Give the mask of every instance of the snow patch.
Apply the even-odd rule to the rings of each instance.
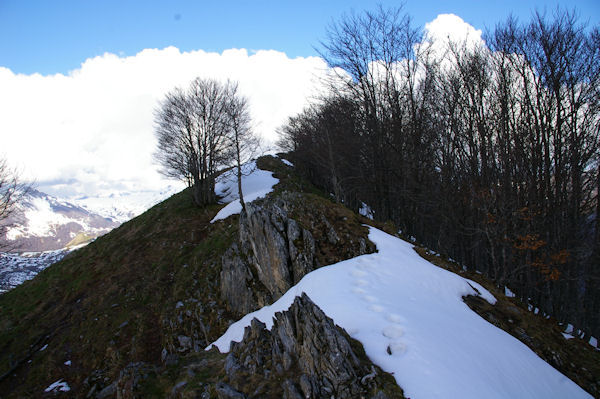
[[[245,202],[248,203],[265,196],[273,190],[273,186],[277,184],[279,180],[273,177],[272,172],[261,170],[256,167],[255,161],[243,165],[242,188]],[[241,213],[242,208],[239,199],[237,187],[237,179],[234,168],[228,172],[221,175],[216,184],[215,192],[222,197],[221,203],[229,203],[225,207],[221,209],[211,221],[211,223],[224,219],[232,215]]]
[[[254,317],[272,328],[274,314],[288,309],[295,298],[304,292],[332,319],[362,343],[369,358],[384,370],[393,374],[407,397],[425,398],[444,397],[467,399],[472,398],[545,398],[549,397],[588,398],[592,397],[541,359],[525,345],[510,335],[494,326],[469,309],[462,299],[466,295],[480,295],[489,301],[495,301],[494,297],[480,285],[429,263],[418,255],[410,244],[371,227],[369,237],[377,246],[377,253],[362,256],[318,269],[310,273],[273,304],[249,314],[230,326],[223,336],[213,343],[221,352],[228,352],[232,341],[240,342],[246,327]]]
[[[572,324],[568,324],[566,330],[565,328],[565,333],[570,334],[573,332],[574,328]]]
[[[515,296],[515,295],[506,285],[505,288],[505,296],[510,298],[514,298]]]
[[[55,392],[57,391],[66,392],[70,391],[70,388],[67,382],[61,379],[53,383],[45,389],[45,392]]]
[[[49,251],[41,252],[7,253],[0,252],[0,293],[7,291],[21,284],[25,281],[33,278],[42,270],[63,258],[67,253],[87,244],[84,243],[79,246],[74,247],[64,250]]]
[[[374,216],[374,214],[372,210],[368,205],[363,202],[361,202],[361,206],[359,209],[359,214],[363,216],[369,218],[367,219],[373,220]]]

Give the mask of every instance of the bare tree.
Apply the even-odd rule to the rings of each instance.
[[[229,119],[229,105],[237,87],[230,82],[223,83],[213,80],[196,78],[187,90],[176,89],[168,93],[155,112],[155,133],[158,140],[158,147],[154,157],[163,168],[161,172],[168,177],[181,179],[193,188],[192,192],[195,203],[200,206],[206,205],[215,201],[215,180],[219,169],[226,165],[232,158],[232,152],[230,136],[231,126]]]
[[[239,195],[243,210],[245,208],[242,189],[242,165],[250,160],[258,152],[259,142],[253,132],[248,100],[239,94],[237,83],[229,81],[222,83],[215,80],[196,78],[187,90],[177,88],[167,94],[155,113],[155,131],[158,141],[158,148],[155,154],[155,158],[163,168],[161,172],[167,177],[181,179],[193,188],[192,192],[195,203],[201,207],[215,201],[215,180],[221,169],[230,166],[236,166]]]
[[[245,210],[245,205],[242,187],[242,178],[244,174],[242,167],[245,163],[249,162],[256,154],[260,146],[260,142],[257,136],[253,133],[248,101],[246,97],[237,94],[237,84],[235,84],[231,90],[228,109],[228,115],[231,131],[230,137],[234,151],[234,160],[236,171],[239,199],[242,209]]]
[[[30,184],[23,183],[20,179],[19,173],[16,170],[9,167],[5,159],[0,159],[0,248],[4,247],[3,239],[7,228],[10,226],[7,222],[8,219],[14,211],[16,206],[30,190]]]

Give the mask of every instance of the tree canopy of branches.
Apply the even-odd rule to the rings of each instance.
[[[401,230],[418,238],[421,242],[494,279],[501,286],[508,285],[524,301],[591,334],[600,335],[600,156],[600,36],[598,27],[591,29],[580,23],[574,13],[559,10],[550,18],[537,12],[529,23],[520,24],[511,18],[486,34],[486,43],[449,42],[441,55],[399,9],[380,9],[376,12],[348,16],[331,26],[321,54],[338,73],[331,83],[331,94],[288,121],[281,129],[281,142],[311,177],[339,200],[356,209],[366,202],[379,220],[392,220]]]
[[[216,200],[215,191],[215,180],[222,168],[236,164],[238,171],[240,200],[243,204],[243,196],[241,190],[241,164],[245,159],[245,155],[252,152],[256,140],[252,134],[248,103],[246,99],[238,94],[238,85],[229,81],[224,83],[214,80],[197,78],[192,82],[187,90],[177,88],[167,94],[155,112],[155,132],[158,142],[155,158],[162,167],[161,172],[167,177],[181,179],[191,186],[193,198],[197,205],[202,206],[212,203]]]

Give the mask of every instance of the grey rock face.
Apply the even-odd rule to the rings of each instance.
[[[258,277],[274,298],[278,298],[289,289],[294,282],[294,276],[306,275],[306,270],[310,271],[313,267],[312,263],[313,257],[309,254],[303,258],[299,254],[302,250],[297,248],[294,242],[304,244],[304,232],[299,229],[297,223],[287,217],[287,213],[284,208],[285,204],[283,201],[277,201],[265,207],[249,204],[246,211],[240,218],[240,241],[245,253],[249,254],[250,264],[254,267]],[[290,255],[290,248],[295,257],[293,265]],[[301,270],[293,270],[294,265],[299,265]]]
[[[225,365],[227,376],[232,387],[253,397],[255,388],[247,383],[250,376],[259,377],[267,386],[270,394],[274,394],[276,389],[285,398],[332,398],[371,397],[378,392],[374,378],[363,378],[373,373],[373,365],[367,360],[361,361],[340,329],[304,293],[301,297],[297,297],[288,311],[276,314],[276,319],[271,331],[266,330],[265,325],[255,319],[246,329],[243,340],[239,343],[233,343]]]
[[[240,215],[239,244],[235,244],[222,256],[221,295],[232,311],[245,314],[278,299],[305,275],[316,268],[315,255],[315,242],[310,232],[300,227],[296,221],[288,217],[288,204],[284,199],[278,198],[271,201],[265,201],[259,204],[246,203],[246,211]]]
[[[247,396],[237,391],[230,386],[226,384],[221,382],[222,383],[217,383],[215,388],[219,399],[246,399]]]
[[[221,283],[221,296],[225,299],[232,310],[245,314],[254,310],[257,305],[256,299],[249,285],[253,278],[250,267],[245,260],[241,257],[238,245],[234,243],[225,253],[222,258]]]

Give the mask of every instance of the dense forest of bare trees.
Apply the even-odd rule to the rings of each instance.
[[[600,29],[582,24],[574,13],[558,10],[551,17],[537,12],[527,24],[510,18],[485,35],[485,42],[448,42],[441,52],[439,43],[432,44],[402,11],[379,9],[376,13],[353,14],[330,26],[321,54],[337,73],[330,83],[330,94],[288,121],[281,129],[281,147],[292,152],[295,160],[312,179],[340,201],[356,209],[366,202],[378,220],[392,220],[402,231],[413,236],[426,245],[495,280],[499,286],[507,285],[524,301],[590,334],[600,336],[600,232],[598,216],[600,209]]]

